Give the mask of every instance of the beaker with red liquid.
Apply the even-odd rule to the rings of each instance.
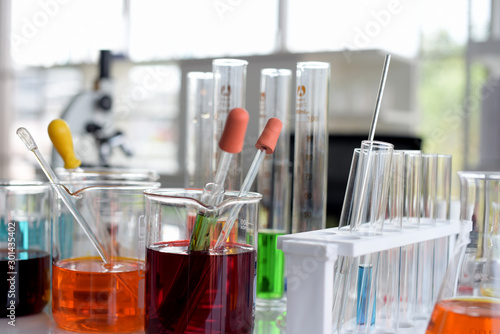
[[[6,180],[0,182],[0,303],[3,307],[0,313],[0,317],[7,317],[13,320],[18,316],[35,314],[41,312],[50,300],[50,239],[51,189],[48,183]]]
[[[468,233],[462,233],[456,243],[455,250],[444,279],[425,334],[450,333],[463,334],[478,333],[496,333],[500,327],[500,172],[458,172],[461,187],[460,196],[460,219],[464,222],[472,222],[472,232]]]
[[[145,265],[144,261],[145,241],[145,223],[144,219],[146,203],[143,193],[146,189],[158,188],[160,183],[121,180],[81,179],[76,181],[64,181],[65,185],[72,194],[75,205],[84,218],[106,254],[107,264],[99,255],[89,238],[56,194],[54,198],[53,245],[52,304],[52,314],[55,322],[64,329],[83,332],[118,332],[142,330],[144,322],[144,285]]]
[[[234,191],[225,192],[222,203],[214,206],[207,206],[200,200],[203,190],[175,189],[160,189],[145,192],[148,204],[146,217],[147,225],[146,286],[146,314],[145,329],[147,334],[172,333],[232,333],[244,334],[253,332],[255,307],[256,251],[255,245],[257,238],[256,231],[260,194],[250,192],[241,197]],[[189,244],[195,220],[201,220],[208,225],[207,236],[211,247],[206,251],[189,251]],[[224,224],[228,221],[230,212],[236,207],[237,216],[223,249],[213,249]]]

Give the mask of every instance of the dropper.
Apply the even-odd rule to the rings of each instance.
[[[224,190],[224,184],[233,155],[241,152],[243,147],[245,134],[249,119],[249,114],[244,108],[236,108],[231,110],[227,118],[223,133],[219,142],[219,148],[222,150],[214,181],[207,184],[204,188],[204,192],[202,196],[202,201],[208,205],[216,205],[221,201]]]
[[[72,137],[71,132],[68,125],[64,120],[60,119],[56,119],[49,123],[48,129],[48,133],[51,140],[55,148],[64,161],[64,169],[74,169],[80,167],[81,161],[76,158],[74,151]]]
[[[258,150],[250,167],[244,181],[238,194],[238,198],[246,195],[254,181],[260,166],[266,154],[271,154],[273,153],[282,128],[282,122],[277,118],[270,118],[267,123],[255,146]],[[233,227],[239,211],[242,205],[240,204],[233,207],[228,216],[228,218],[215,244],[214,249],[223,249],[227,240],[227,236]]]
[[[54,187],[61,198],[61,199],[83,230],[105,264],[110,264],[109,258],[101,244],[92,231],[84,218],[74,204],[70,195],[65,188],[60,182],[55,173],[46,161],[41,154],[35,141],[27,129],[23,127],[19,127],[16,132],[17,134],[28,149],[33,152],[38,161],[40,166],[50,182]]]
[[[206,184],[203,190],[201,201],[206,205],[211,206],[219,204],[222,200],[224,192],[224,183],[233,155],[241,152],[243,147],[245,134],[249,119],[248,112],[242,108],[236,108],[231,110],[227,118],[223,133],[219,142],[219,147],[222,151],[214,181]],[[207,237],[211,223],[211,217],[207,217],[202,214],[198,214],[195,223],[191,237],[189,247],[189,251],[207,251],[209,246],[209,240]]]

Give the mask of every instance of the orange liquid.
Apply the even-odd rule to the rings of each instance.
[[[463,298],[465,299],[447,300],[437,303],[435,307],[425,334],[496,334],[500,333],[500,303],[486,299],[478,298]]]
[[[107,266],[98,258],[87,257],[60,261],[53,266],[53,297],[52,306],[53,318],[60,327],[74,331],[113,332],[142,330],[144,322],[143,291],[139,291],[139,287],[144,288],[144,284],[140,284],[144,277],[143,264],[137,260],[130,260],[122,258],[114,259],[112,266]]]

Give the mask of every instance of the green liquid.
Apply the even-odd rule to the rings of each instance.
[[[190,242],[189,247],[189,251],[208,251],[210,247],[210,236],[211,228],[215,220],[211,217],[207,217],[199,213],[196,217],[195,223]]]
[[[257,263],[257,297],[264,299],[279,299],[283,297],[284,291],[284,266],[285,260],[283,252],[277,248],[277,237],[285,233],[269,231],[258,232]]]

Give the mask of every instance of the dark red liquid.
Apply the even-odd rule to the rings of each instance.
[[[15,251],[16,259],[14,264],[8,260],[9,252],[4,249],[0,249],[0,305],[1,307],[0,316],[5,317],[13,314],[17,317],[18,316],[34,314],[41,312],[50,299],[50,258],[48,253],[41,251],[32,250],[26,251]],[[10,307],[12,299],[14,302],[14,308]]]
[[[248,246],[237,244],[226,244],[228,249],[224,254],[209,252],[199,252],[187,253],[188,240],[171,243],[165,243],[154,245],[147,249],[146,278],[146,318],[145,325],[146,333],[152,334],[209,333],[245,334],[253,332],[254,311],[255,251]]]

